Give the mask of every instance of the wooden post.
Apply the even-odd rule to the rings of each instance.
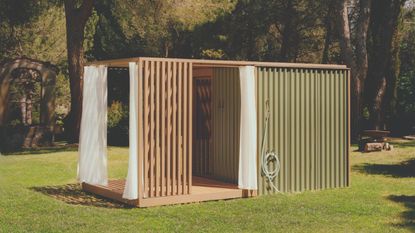
[[[143,167],[143,157],[144,151],[143,142],[143,64],[141,60],[138,63],[138,97],[138,122],[137,126],[138,136],[138,162],[137,166],[138,176],[138,196],[139,202],[143,197],[143,172],[144,174]]]

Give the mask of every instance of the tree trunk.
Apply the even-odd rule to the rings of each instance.
[[[284,26],[282,32],[282,40],[280,52],[280,60],[283,61],[292,61],[296,59],[296,55],[298,46],[298,33],[296,30],[296,25],[295,20],[293,16],[296,14],[292,1],[287,1],[286,3],[285,10],[283,18]]]
[[[370,19],[370,14],[371,0],[359,0],[359,12],[356,28],[357,35],[356,50],[356,55],[353,49],[349,21],[347,5],[347,0],[337,0],[336,6],[337,24],[339,32],[339,40],[343,59],[345,63],[351,70],[351,135],[352,139],[356,140],[362,128],[363,99],[364,81],[367,76],[368,65],[367,44],[367,35]]]
[[[352,81],[352,89],[356,89],[354,91],[356,95],[355,102],[352,102],[352,106],[354,105],[355,110],[357,113],[355,114],[356,118],[356,131],[355,136],[358,136],[358,132],[364,129],[363,128],[362,118],[364,102],[364,98],[363,94],[365,81],[367,77],[368,67],[368,53],[367,42],[370,19],[371,0],[360,0],[359,5],[359,14],[356,29],[357,36],[356,45],[356,68],[355,76]]]
[[[337,0],[336,5],[336,21],[339,34],[339,43],[340,45],[342,58],[345,63],[347,67],[351,69],[351,86],[352,84],[351,93],[351,135],[352,139],[357,139],[360,129],[360,121],[362,112],[360,108],[360,95],[361,97],[360,82],[356,78],[356,65],[355,61],[352,47],[351,36],[347,6],[347,0]]]
[[[400,74],[400,49],[401,39],[400,26],[395,32],[392,43],[391,60],[388,71],[388,75],[390,78],[388,82],[387,88],[385,96],[385,99],[383,103],[383,108],[387,111],[384,117],[386,125],[391,126],[392,122],[396,117],[396,110],[398,78]],[[402,17],[399,17],[398,24],[402,25]]]
[[[332,24],[333,18],[334,2],[333,0],[329,0],[328,3],[326,15],[324,21],[326,31],[325,35],[325,39],[323,51],[322,56],[322,62],[323,64],[327,64],[329,62],[329,58],[330,46],[332,42],[333,26],[333,22]]]
[[[92,13],[93,5],[93,0],[84,0],[81,6],[77,7],[77,0],[65,0],[65,12],[66,20],[67,42],[68,68],[70,80],[71,102],[71,107],[66,126],[69,141],[73,142],[77,142],[79,138],[80,124],[82,113],[82,91],[83,83],[82,79],[83,75],[84,55],[83,43],[84,39],[84,32],[87,21]]]
[[[399,43],[394,43],[394,39],[398,32],[398,28],[401,9],[403,7],[404,1],[400,0],[378,0],[372,9],[372,22],[370,26],[371,34],[371,51],[369,69],[367,82],[366,95],[366,99],[369,110],[370,118],[369,118],[371,127],[375,129],[385,129],[385,113],[390,111],[390,106],[387,102],[393,99],[393,93],[396,86],[396,75],[398,74],[399,66],[395,64],[397,60],[393,57],[398,55],[399,47]]]
[[[329,53],[331,42],[331,37],[332,31],[331,24],[332,23],[328,22],[326,24],[326,32],[324,45],[322,57],[322,64],[327,64],[329,61]]]

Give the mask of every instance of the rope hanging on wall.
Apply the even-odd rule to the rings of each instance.
[[[270,187],[276,191],[276,192],[280,192],[273,182],[278,175],[278,174],[280,170],[280,161],[277,154],[274,150],[265,150],[265,146],[268,138],[266,135],[267,133],[270,114],[269,100],[266,100],[266,105],[265,124],[262,142],[261,149],[261,163],[262,173],[267,179]],[[273,162],[274,164],[274,169],[272,170],[269,169],[269,163],[270,163]]]

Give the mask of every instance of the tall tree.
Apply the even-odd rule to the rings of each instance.
[[[371,0],[359,0],[357,10],[356,32],[357,38],[355,48],[353,46],[351,29],[349,20],[348,1],[346,0],[337,0],[336,5],[336,20],[339,33],[339,39],[342,57],[345,63],[351,70],[351,120],[352,136],[355,140],[361,129],[363,106],[363,99],[364,83],[367,75],[368,65],[367,36],[369,26],[370,18]]]
[[[78,141],[79,137],[80,124],[82,111],[82,94],[83,80],[82,82],[84,59],[84,47],[83,47],[85,32],[84,34],[85,27],[89,18],[92,14],[94,0],[85,0],[81,1],[73,0],[64,0],[65,9],[67,38],[68,71],[69,71],[71,98],[71,109],[67,121],[67,128],[69,136],[69,140],[74,142]]]
[[[284,4],[282,14],[282,22],[283,28],[281,33],[282,39],[280,52],[280,56],[279,60],[284,61],[294,61],[297,55],[299,47],[298,47],[300,40],[300,30],[298,30],[298,26],[299,22],[298,23],[297,17],[292,16],[298,14],[294,6],[295,2],[291,1],[285,1]]]
[[[405,0],[379,0],[372,6],[372,12],[370,28],[370,62],[367,81],[366,95],[369,112],[370,127],[378,129],[385,129],[385,121],[386,113],[391,111],[396,98],[396,90],[397,78],[399,74],[399,47],[400,39],[399,32],[400,16]]]
[[[334,29],[334,22],[333,24],[334,15],[333,15],[335,4],[334,6],[335,1],[333,0],[330,0],[326,1],[326,10],[324,18],[325,31],[325,35],[323,51],[321,62],[321,63],[325,64],[329,62],[330,45],[332,44]]]

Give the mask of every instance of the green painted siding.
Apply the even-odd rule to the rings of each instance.
[[[237,183],[238,177],[239,155],[239,139],[240,117],[240,94],[239,71],[237,68],[214,68],[212,80],[212,124],[213,128],[212,133],[212,156],[210,168],[210,175],[221,180],[234,183]]]
[[[272,68],[258,67],[257,72],[257,100],[258,122],[258,166],[259,194],[266,194],[271,192],[266,179],[262,176],[260,167],[261,149],[261,143],[264,133],[264,124],[266,108],[265,103],[268,99],[270,106],[270,118],[268,130],[265,134],[268,140],[266,150],[274,150],[278,155],[281,162],[281,169],[279,175],[273,182],[281,192],[300,192],[306,190],[314,190],[339,187],[344,187],[348,185],[348,152],[347,147],[348,143],[347,94],[347,70],[296,69],[290,68]]]

